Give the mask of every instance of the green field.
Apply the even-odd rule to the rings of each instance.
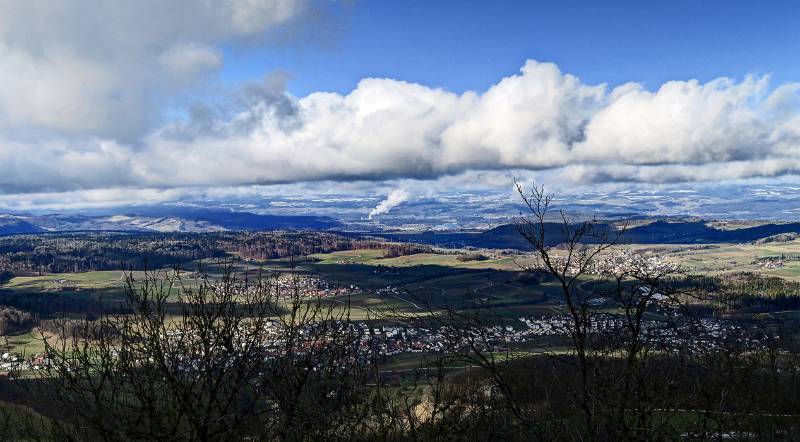
[[[126,274],[132,276],[134,281],[142,281],[145,277],[145,272],[139,271],[132,272],[114,271],[92,271],[94,272],[49,274],[38,276],[16,277],[0,287],[2,290],[17,294],[48,294],[66,297],[102,299],[106,301],[112,301],[122,299],[127,286]],[[179,287],[182,283],[185,287],[197,287],[197,282],[189,272],[182,271],[180,274],[181,280],[172,290],[176,296],[179,292]],[[165,270],[164,275],[169,274]]]
[[[0,353],[11,352],[9,353],[23,354],[27,355],[43,353],[45,348],[41,335],[36,328],[26,333],[4,336],[0,337]]]
[[[800,261],[787,261],[782,267],[773,269],[765,268],[756,263],[759,259],[768,258],[776,258],[782,255],[789,255],[800,254],[800,240],[784,242],[775,242],[763,244],[717,244],[705,249],[695,249],[691,246],[674,246],[674,250],[663,254],[664,259],[683,265],[693,271],[713,275],[735,272],[751,272],[768,276],[775,276],[796,281],[800,280]]]
[[[41,276],[23,277],[16,277],[4,286],[8,288],[25,290],[58,291],[71,288],[80,289],[95,289],[118,288],[124,287],[125,281],[123,271],[99,271],[95,272],[51,274]]]
[[[433,265],[457,268],[478,269],[517,270],[520,268],[514,263],[514,258],[509,256],[497,257],[481,261],[476,260],[470,261],[460,261],[457,254],[439,254],[425,253],[389,258],[384,258],[384,250],[355,250],[322,254],[311,255],[311,258],[318,259],[320,264],[356,264],[377,265],[400,267],[405,267],[427,265]]]

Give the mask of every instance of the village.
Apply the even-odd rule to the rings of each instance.
[[[519,351],[551,351],[558,348],[557,342],[566,342],[574,325],[568,315],[554,315],[546,317],[523,317],[503,325],[477,325],[467,328],[453,328],[444,325],[436,328],[410,325],[374,325],[366,321],[346,322],[337,320],[332,328],[349,337],[367,364],[375,357],[381,360],[404,354],[446,354],[467,351],[490,352]],[[684,349],[689,348],[695,351],[714,349],[729,335],[744,347],[752,349],[761,348],[768,342],[769,336],[743,332],[741,327],[722,321],[705,318],[698,321],[688,321],[678,324],[650,321],[643,321],[641,334],[661,350]],[[21,372],[34,372],[48,368],[51,362],[46,354],[25,354],[5,352],[0,357],[0,376]],[[279,357],[286,352],[287,333],[286,324],[276,319],[264,323],[260,354],[267,360]],[[627,329],[624,320],[619,316],[599,314],[594,317],[589,331],[594,337],[606,339],[606,344],[612,344]],[[294,330],[298,354],[311,351],[326,342],[317,333],[319,324],[308,324]],[[170,331],[165,334],[165,339],[174,340],[181,338],[182,332]],[[241,336],[247,335],[251,330],[243,326]]]

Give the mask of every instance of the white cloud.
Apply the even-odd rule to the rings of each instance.
[[[189,86],[205,73],[218,68],[223,63],[217,46],[227,42],[252,38],[292,21],[307,9],[307,0],[231,0],[209,1],[179,0],[144,0],[130,1],[78,0],[52,1],[9,0],[0,2],[0,122],[16,126],[27,125],[43,129],[136,142],[157,120],[160,108],[170,96]]]
[[[615,164],[573,165],[564,167],[555,175],[554,180],[562,180],[573,183],[633,182],[642,183],[649,183],[712,182],[727,181],[763,177],[775,177],[800,174],[800,158],[776,158],[721,162],[712,162],[701,164],[669,164],[647,165]]]
[[[269,183],[326,179],[381,179],[397,177],[428,178],[470,169],[491,169],[513,167],[539,169],[560,166],[569,161],[571,144],[582,138],[582,129],[591,113],[604,102],[604,86],[584,86],[573,76],[561,74],[555,65],[530,61],[524,66],[520,75],[504,79],[481,96],[472,92],[459,95],[440,89],[389,79],[364,79],[350,94],[316,93],[293,101],[290,112],[267,99],[257,102],[225,123],[228,128],[188,139],[158,133],[148,140],[150,151],[142,158],[149,173],[148,180],[162,185],[203,184]],[[246,132],[235,130],[243,121],[254,122]],[[177,161],[187,167],[172,167]]]
[[[575,145],[575,159],[602,162],[616,161],[630,164],[701,163],[767,157],[775,145],[768,139],[774,127],[766,120],[761,107],[768,79],[749,77],[739,84],[723,77],[702,85],[697,81],[672,81],[663,85],[655,92],[649,92],[639,85],[626,85],[613,92],[610,102],[592,117],[586,128],[586,140]]]
[[[218,51],[211,47],[194,44],[180,44],[172,47],[160,55],[158,60],[162,67],[171,74],[179,78],[191,78],[204,71],[220,67],[222,63],[222,58]]]
[[[88,189],[106,187],[137,186],[142,184],[134,160],[135,155],[131,149],[111,141],[99,140],[90,140],[80,143],[58,139],[39,139],[29,142],[23,142],[6,139],[0,135],[0,187],[1,193],[18,193]]]
[[[448,166],[473,167],[477,166],[504,167],[524,166],[534,168],[544,168],[563,164],[569,155],[570,145],[583,137],[582,127],[590,117],[605,101],[605,85],[591,86],[583,85],[575,76],[562,74],[555,64],[529,61],[521,68],[521,74],[505,78],[480,96],[469,96],[471,106],[461,115],[456,117],[442,134],[443,153],[440,162]]]
[[[64,210],[89,209],[104,209],[114,207],[126,207],[137,204],[141,205],[156,204],[174,201],[180,198],[184,198],[192,193],[182,189],[148,189],[126,188],[114,188],[112,189],[99,189],[59,192],[42,192],[19,195],[0,195],[0,208],[21,211]]]
[[[114,77],[113,71],[99,64],[78,58],[68,51],[52,51],[38,58],[29,53],[9,47],[0,42],[0,122],[5,117],[7,125],[30,125],[50,129],[104,134],[105,129],[116,125],[112,119],[120,119],[122,108],[118,107],[112,98],[117,81]],[[140,125],[136,113],[130,115],[127,124]],[[127,95],[123,101],[132,106],[135,98]]]
[[[289,20],[304,8],[304,1],[290,0],[272,0],[268,1],[258,0],[229,0],[220,3],[222,8],[228,13],[232,24],[235,30],[239,33],[250,34],[259,32],[268,27],[283,23]]]
[[[257,102],[228,121],[217,123],[215,132],[182,139],[159,133],[151,138],[140,168],[148,171],[147,181],[161,185],[267,183],[328,179],[430,178],[470,170],[498,170],[512,168],[533,170],[564,169],[562,176],[576,182],[617,181],[665,182],[729,179],[797,173],[796,161],[800,160],[800,114],[796,105],[797,87],[784,84],[770,93],[767,78],[746,77],[741,83],[722,78],[703,84],[694,80],[668,82],[653,93],[632,82],[607,92],[604,85],[587,86],[571,75],[561,73],[555,65],[528,61],[518,75],[506,78],[482,94],[471,92],[459,95],[440,89],[388,79],[365,79],[349,94],[318,93],[277,105],[275,97]],[[173,168],[178,163],[190,166]]]
[[[768,77],[748,77],[738,82],[724,77],[705,83],[694,80],[668,82],[652,91],[634,82],[610,89],[604,85],[588,85],[550,63],[527,61],[518,74],[501,79],[486,91],[458,93],[388,78],[365,78],[348,94],[320,92],[297,98],[285,93],[283,75],[269,76],[262,84],[245,86],[231,102],[194,106],[184,120],[159,122],[155,115],[164,115],[165,100],[223,66],[222,43],[261,36],[302,16],[310,6],[303,0],[193,2],[188,0],[146,1],[133,3],[74,0],[67,2],[0,2],[0,193],[75,191],[82,189],[230,186],[328,180],[346,181],[359,180],[429,179],[478,171],[497,171],[484,177],[496,182],[508,169],[556,171],[554,175],[573,183],[629,181],[655,183],[730,179],[797,174],[800,170],[800,83],[770,86]]]

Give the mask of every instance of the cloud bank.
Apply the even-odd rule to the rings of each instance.
[[[223,65],[220,44],[260,37],[282,26],[288,26],[307,11],[307,0],[230,0],[208,1],[176,0],[139,0],[132,2],[93,0],[39,1],[9,0],[0,3],[0,107],[4,125],[31,126],[43,130],[135,141],[155,124],[167,98],[194,84]]]
[[[777,176],[800,173],[800,84],[769,85],[769,77],[748,76],[740,81],[721,78],[704,83],[694,80],[673,80],[651,90],[636,82],[613,87],[586,84],[552,64],[528,60],[517,74],[500,79],[486,91],[459,93],[389,78],[365,78],[348,94],[320,92],[297,98],[287,93],[281,76],[267,76],[262,83],[246,85],[221,102],[199,103],[175,113],[173,99],[213,80],[224,63],[222,44],[264,37],[303,21],[311,5],[304,0],[148,1],[130,3],[77,0],[66,2],[11,1],[0,3],[0,193],[11,194],[74,191],[84,189],[230,186],[328,180],[430,179],[472,171],[517,169],[556,171],[559,179],[577,183],[620,182],[667,183]]]

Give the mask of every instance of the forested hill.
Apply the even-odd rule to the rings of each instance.
[[[7,217],[0,217],[0,235],[27,234],[43,232],[42,229],[24,220]]]
[[[621,242],[635,244],[700,244],[749,242],[784,233],[800,233],[800,223],[772,224],[743,228],[724,230],[708,226],[705,221],[691,222],[676,222],[656,221],[649,224],[629,228],[621,238]],[[484,232],[460,232],[446,233],[436,232],[389,234],[383,236],[394,240],[418,242],[446,247],[508,248],[526,250],[529,246],[519,233],[515,225],[510,224],[500,226]],[[562,242],[562,224],[548,222],[545,226],[547,241],[554,245]],[[614,228],[610,224],[598,223],[596,227],[597,232],[607,231]],[[595,242],[595,238],[590,237],[585,239],[586,242]]]

